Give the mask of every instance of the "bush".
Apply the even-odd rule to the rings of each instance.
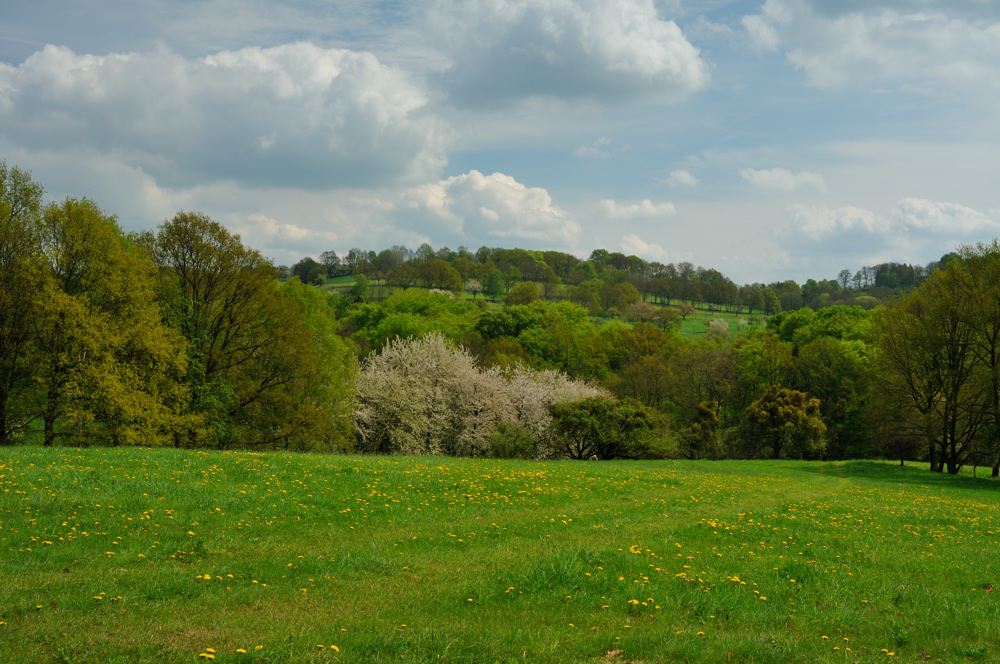
[[[490,437],[490,457],[502,459],[535,459],[537,453],[536,449],[537,439],[529,430],[520,424],[501,422],[496,427]]]

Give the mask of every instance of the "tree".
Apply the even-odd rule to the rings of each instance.
[[[354,283],[351,288],[350,291],[351,298],[356,302],[365,302],[368,300],[370,288],[369,281],[364,274],[356,274],[354,278]]]
[[[530,281],[526,281],[519,284],[508,292],[504,300],[506,305],[528,304],[539,299],[541,295],[540,290],[534,282]]]
[[[191,394],[189,411],[196,420],[174,439],[176,445],[226,448],[236,446],[282,445],[305,424],[294,413],[301,401],[299,393],[316,363],[315,350],[298,304],[283,297],[274,276],[273,265],[227,230],[201,213],[180,212],[153,232],[145,233],[139,238],[159,268],[158,298],[166,321],[188,340],[188,383]]]
[[[458,293],[462,293],[462,281],[461,276],[457,270],[445,260],[432,258],[424,262],[417,268],[418,280],[423,287],[429,289],[433,288]]]
[[[521,271],[514,265],[510,265],[506,271],[502,275],[504,285],[505,293],[510,291],[514,286],[514,284],[521,280],[522,276]]]
[[[843,290],[847,290],[850,288],[852,281],[852,274],[851,270],[847,269],[842,269],[838,274],[837,280],[840,286]]]
[[[299,278],[301,282],[310,284],[321,285],[324,283],[328,275],[321,264],[310,257],[305,257],[290,268],[290,274]]]
[[[23,399],[30,386],[30,366],[26,361],[26,352],[31,339],[32,320],[39,283],[38,261],[40,252],[39,229],[42,187],[31,179],[30,174],[16,167],[7,167],[6,162],[0,160],[0,446],[13,444],[27,423]]]
[[[970,320],[976,331],[973,342],[973,350],[977,360],[984,370],[982,374],[987,392],[985,399],[989,423],[984,447],[993,451],[992,477],[1000,477],[1000,430],[1000,242],[995,240],[989,244],[962,247],[960,255],[967,269],[965,278],[960,282],[969,294]],[[952,263],[952,258],[945,265]]]
[[[719,431],[721,423],[717,416],[718,406],[717,402],[703,401],[698,404],[695,417],[691,419],[682,433],[684,441],[686,445],[688,458],[695,459],[707,457],[716,458],[722,455],[722,448],[719,438]]]
[[[595,397],[566,403],[557,403],[552,406],[552,424],[559,446],[569,458],[609,460],[619,458],[632,459],[641,458],[647,454],[651,443],[650,439],[660,428],[659,420],[652,410],[634,402]]]
[[[63,203],[46,205],[40,231],[45,280],[33,320],[34,341],[31,353],[37,413],[43,423],[43,444],[50,447],[58,436],[71,436],[78,444],[101,440],[114,444],[165,445],[180,425],[188,394],[184,385],[185,345],[180,335],[163,325],[155,298],[156,272],[150,260],[123,238],[115,220],[87,199],[66,199]]]
[[[895,428],[908,427],[911,436],[924,440],[932,470],[940,471],[946,468],[950,474],[958,473],[974,445],[986,420],[991,398],[988,381],[982,380],[983,368],[976,346],[978,330],[970,313],[974,310],[969,289],[963,286],[969,276],[967,268],[961,261],[954,261],[945,269],[936,271],[916,290],[876,313],[872,327],[875,345],[878,349],[876,374],[880,391],[891,406],[886,412],[897,413],[902,419],[898,422],[886,422]]]
[[[648,322],[655,319],[657,312],[661,309],[647,302],[641,301],[630,304],[626,313],[626,320],[634,322]]]
[[[483,293],[485,297],[491,300],[498,300],[504,293],[504,285],[503,276],[497,268],[492,268],[486,274],[485,281],[483,285]]]
[[[792,386],[820,399],[820,414],[827,427],[825,458],[844,459],[868,458],[877,454],[879,450],[871,433],[872,429],[868,421],[871,410],[872,392],[871,351],[862,341],[843,341],[826,336],[819,336],[800,348],[795,358],[795,377]]]
[[[320,451],[342,451],[351,449],[354,429],[351,420],[358,368],[355,345],[339,334],[340,324],[337,320],[335,296],[292,279],[281,285],[282,294],[286,300],[296,305],[302,314],[304,324],[311,334],[311,343],[316,362],[305,368],[308,372],[301,375],[298,388],[289,391],[296,401],[289,410],[289,421],[286,426],[288,434],[281,442],[286,449]]]
[[[342,260],[334,250],[329,250],[321,253],[319,262],[328,276],[333,278],[338,273]]]
[[[820,418],[820,405],[818,399],[808,399],[805,393],[772,385],[762,396],[748,407],[746,412],[750,433],[754,438],[752,444],[760,450],[769,454],[770,458],[779,459],[786,455],[801,458],[812,458],[821,454],[824,448],[824,435],[826,428]]]
[[[554,371],[534,372],[519,366],[507,371],[498,369],[478,370],[470,353],[454,346],[437,333],[420,338],[390,340],[379,354],[369,356],[362,364],[358,379],[358,398],[354,413],[354,421],[361,437],[361,448],[368,452],[387,453],[480,456],[493,453],[497,428],[504,424],[533,435],[535,454],[544,457],[554,453],[545,443],[552,417],[549,410],[553,403],[606,395],[603,391],[570,380],[563,374]]]

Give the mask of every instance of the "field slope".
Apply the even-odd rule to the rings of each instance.
[[[922,469],[872,462],[686,462],[584,463],[290,455],[162,450],[7,448],[0,452],[0,660],[4,662],[561,662],[776,662],[997,661],[1000,657],[1000,502],[996,480],[935,476]]]

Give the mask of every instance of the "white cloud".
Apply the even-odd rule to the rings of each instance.
[[[779,46],[779,39],[776,28],[762,16],[758,15],[749,15],[742,18],[741,23],[749,35],[752,43],[757,50],[770,52],[777,51]]]
[[[290,223],[283,222],[263,214],[256,213],[248,216],[245,222],[234,225],[234,229],[250,246],[258,246],[265,245],[271,248],[286,248],[295,249],[307,247],[327,247],[334,246],[340,237],[334,232],[313,230]],[[320,249],[317,254],[326,249]]]
[[[825,191],[825,182],[821,175],[806,171],[794,173],[782,168],[777,168],[766,170],[760,170],[748,168],[743,168],[738,172],[743,179],[757,187],[765,190],[786,193],[790,193],[802,187],[810,187],[820,191]]]
[[[620,244],[622,251],[628,255],[635,255],[648,260],[660,261],[665,263],[669,261],[669,252],[660,245],[655,243],[648,243],[635,234],[630,234],[623,237]]]
[[[767,0],[759,14],[746,16],[741,20],[757,50],[775,50],[783,45],[788,61],[804,72],[809,83],[820,88],[835,88],[859,82],[893,81],[901,84],[909,81],[930,81],[955,85],[997,88],[1000,77],[1000,22],[995,9],[985,2],[955,2],[951,0],[924,0],[920,2],[830,2],[822,0]]]
[[[676,170],[671,172],[666,181],[668,186],[672,188],[692,188],[699,185],[700,181],[686,170]]]
[[[612,141],[605,137],[597,139],[593,144],[586,146],[580,146],[573,152],[574,156],[582,158],[607,158],[615,156],[621,149],[612,151],[607,148],[611,145]]]
[[[889,225],[885,220],[878,217],[871,211],[852,206],[846,206],[838,208],[810,207],[794,205],[787,208],[794,218],[794,227],[799,233],[812,240],[818,241],[839,233],[860,231],[870,234],[887,230]]]
[[[997,230],[999,224],[988,216],[974,209],[955,203],[937,202],[916,198],[906,198],[899,202],[894,211],[894,219],[905,229],[913,229],[937,234],[966,235],[975,233],[988,229]]]
[[[405,209],[422,214],[418,219],[435,221],[446,226],[449,231],[472,243],[484,242],[490,238],[504,238],[566,244],[575,240],[579,233],[579,226],[566,211],[553,204],[551,197],[545,189],[525,186],[510,176],[500,173],[488,175],[473,171],[414,189],[407,193]],[[400,215],[400,223],[406,223]]]
[[[530,97],[589,98],[613,103],[641,96],[655,96],[676,100],[706,86],[709,72],[696,49],[673,21],[660,20],[652,0],[440,0],[429,15],[429,27],[453,63],[440,79],[456,101],[467,106],[501,105]]]
[[[798,235],[813,241],[846,240],[853,237],[856,241],[860,232],[869,244],[892,246],[912,246],[924,242],[941,246],[943,251],[948,248],[947,244],[980,239],[984,230],[995,234],[1000,228],[1000,224],[988,215],[969,207],[954,203],[932,201],[916,198],[906,198],[899,201],[886,216],[869,210],[852,206],[833,208],[792,205],[787,208],[793,219],[793,229]]]
[[[650,199],[643,199],[637,203],[627,204],[621,204],[612,199],[605,199],[600,202],[599,209],[606,218],[618,220],[627,220],[639,218],[653,218],[674,215],[676,210],[673,204],[669,202],[654,204]]]
[[[121,163],[143,170],[165,186],[186,186],[223,179],[266,186],[332,187],[426,180],[437,175],[444,163],[447,133],[438,120],[424,112],[426,94],[403,73],[382,65],[373,54],[321,48],[305,42],[264,49],[254,48],[220,52],[200,59],[186,59],[164,48],[149,52],[101,56],[79,55],[65,48],[47,46],[16,67],[0,67],[0,120],[9,136],[16,136],[20,147],[36,150],[88,149],[115,156]]]

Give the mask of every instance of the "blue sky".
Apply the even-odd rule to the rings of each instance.
[[[265,0],[13,0],[0,6],[0,159],[30,170],[52,198],[88,195],[130,229],[152,228],[181,209],[206,212],[281,264],[330,249],[442,246],[551,248],[586,256],[597,246],[665,262],[687,261],[720,270],[738,282],[835,277],[838,271],[889,260],[926,264],[962,243],[993,240],[1000,230],[1000,4],[989,0],[464,0],[270,2]]]

